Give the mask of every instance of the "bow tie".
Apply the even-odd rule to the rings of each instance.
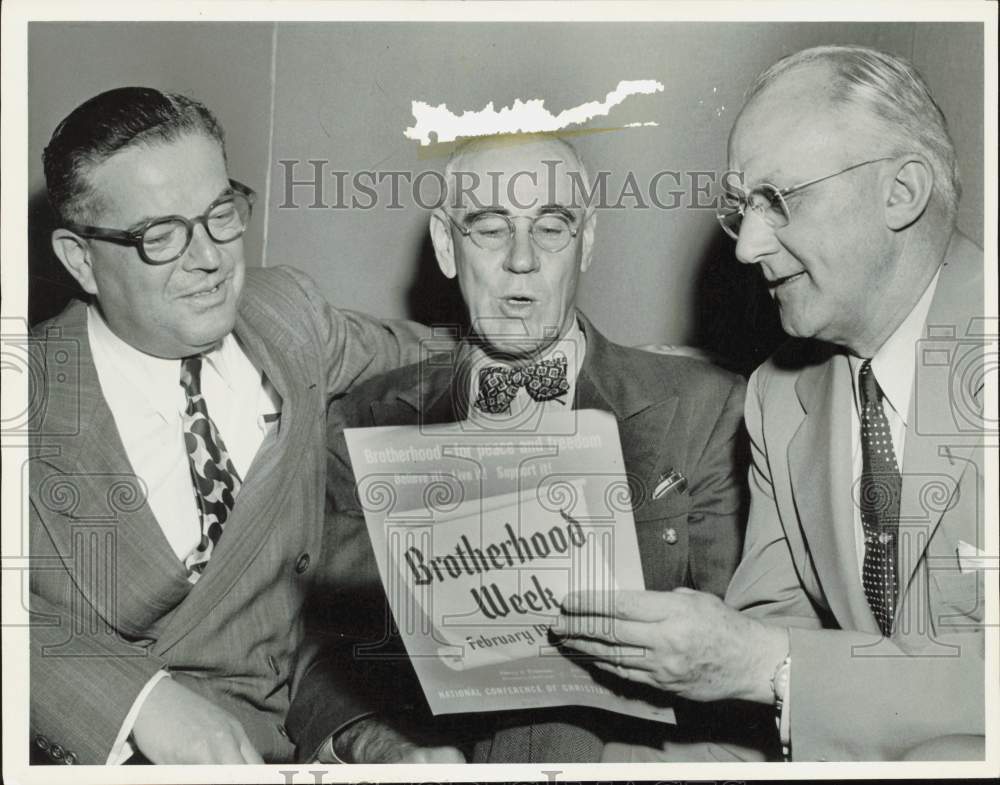
[[[479,371],[479,391],[475,406],[482,411],[492,414],[507,412],[519,389],[523,386],[533,400],[541,402],[552,400],[567,394],[569,389],[567,378],[567,361],[565,357],[557,357],[527,366],[511,367],[499,365],[489,366]]]

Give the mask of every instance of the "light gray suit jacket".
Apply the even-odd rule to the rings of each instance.
[[[791,628],[790,744],[794,760],[894,760],[919,743],[946,734],[984,733],[983,594],[982,572],[961,572],[957,552],[960,542],[984,549],[983,475],[983,266],[982,251],[957,234],[950,244],[916,356],[917,365],[902,467],[903,483],[900,518],[900,597],[892,640],[882,639],[862,589],[855,550],[851,442],[852,382],[847,355],[811,342],[793,342],[753,373],[748,390],[745,417],[752,444],[751,509],[743,560],[728,591],[727,601],[753,615]]]

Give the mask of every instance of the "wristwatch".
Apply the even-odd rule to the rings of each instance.
[[[786,697],[790,671],[791,657],[789,653],[776,668],[772,675],[770,685],[773,693],[774,705],[780,710]]]

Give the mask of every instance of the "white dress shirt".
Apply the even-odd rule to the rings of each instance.
[[[180,384],[181,360],[158,358],[141,352],[113,333],[95,305],[88,308],[88,337],[101,390],[109,406],[131,467],[146,491],[148,505],[175,554],[182,562],[201,540],[200,522],[183,434],[182,416],[186,408],[186,396]],[[240,477],[244,479],[266,434],[280,408],[280,396],[249,359],[232,332],[213,350],[203,354],[201,389],[209,413]],[[134,753],[128,739],[143,703],[154,685],[169,674],[161,670],[150,679],[136,698],[109,753],[107,765],[121,764]]]
[[[88,308],[88,335],[102,392],[110,408],[131,467],[144,486],[150,508],[177,557],[183,561],[200,541],[200,525],[183,432],[182,416],[186,408],[186,396],[180,384],[180,360],[158,358],[139,351],[113,333],[95,306]],[[209,413],[240,476],[244,480],[274,414],[280,410],[280,398],[247,357],[235,336],[229,333],[218,346],[203,355],[201,390]]]

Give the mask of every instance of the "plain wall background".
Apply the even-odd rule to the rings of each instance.
[[[140,84],[192,94],[215,111],[226,128],[231,175],[255,188],[261,197],[246,249],[249,264],[291,264],[312,274],[332,303],[378,314],[441,321],[456,317],[456,290],[437,271],[427,233],[427,214],[403,190],[402,209],[311,209],[311,188],[295,189],[296,208],[279,208],[285,197],[285,172],[278,160],[297,160],[296,179],[311,177],[310,159],[326,160],[326,171],[395,170],[416,173],[444,165],[441,152],[405,138],[402,131],[413,124],[411,100],[446,104],[453,111],[510,105],[514,99],[543,98],[552,113],[604,96],[623,79],[656,79],[666,86],[661,94],[633,97],[573,138],[592,170],[609,170],[609,191],[616,196],[630,170],[642,184],[659,170],[724,171],[726,139],[747,85],[756,73],[784,54],[819,43],[848,42],[872,45],[907,56],[921,69],[947,116],[958,151],[965,189],[958,225],[981,245],[983,224],[983,44],[980,24],[910,23],[659,23],[579,24],[557,23],[159,23],[32,23],[29,30],[31,313],[33,321],[52,314],[71,289],[47,245],[50,222],[39,155],[58,121],[87,97],[114,86]],[[730,356],[742,367],[761,360],[778,339],[772,308],[750,273],[738,264],[710,209],[634,209],[599,211],[594,264],[583,280],[579,304],[611,339],[628,344],[658,342],[698,344]],[[327,177],[323,199],[334,203],[334,180]],[[660,127],[620,129],[636,121],[656,121]]]

